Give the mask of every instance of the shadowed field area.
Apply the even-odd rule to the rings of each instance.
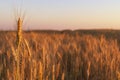
[[[120,80],[120,31],[114,30],[78,30],[74,31],[67,30],[63,31],[27,31],[23,33],[23,38],[22,43],[18,52],[16,52],[16,32],[2,31],[0,33],[0,80]]]

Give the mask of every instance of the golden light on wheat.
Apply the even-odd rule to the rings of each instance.
[[[0,80],[120,80],[120,42],[119,33],[120,31],[116,32],[112,31],[109,32],[105,31],[99,31],[97,32],[93,30],[94,31],[81,31],[83,30],[77,31],[38,31],[23,31],[23,19],[20,15],[17,18],[17,31],[9,32],[0,32]]]

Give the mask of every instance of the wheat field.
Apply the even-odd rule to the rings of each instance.
[[[20,47],[18,51],[16,51],[17,46],[16,45],[16,32],[12,31],[1,31],[0,34],[0,80],[120,80],[120,40],[119,35],[120,37],[120,31],[108,30],[81,30],[71,31],[68,30],[64,31],[27,31],[22,34],[25,40],[22,40],[23,42]]]

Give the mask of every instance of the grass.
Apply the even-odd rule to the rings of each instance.
[[[66,32],[46,32],[42,31],[44,32],[27,32],[23,33],[23,37],[27,40],[21,40],[23,41],[19,50],[19,55],[16,54],[16,33],[14,32],[0,32],[0,80],[19,80],[17,79],[26,80],[120,80],[120,51],[119,40],[119,36],[115,36],[120,34],[114,32],[114,35],[110,36],[107,36],[111,34],[113,33],[109,32],[108,32],[106,36],[105,32],[101,32],[101,33],[94,32],[95,35],[88,33],[89,32],[80,33],[80,31]],[[17,63],[18,61],[19,65]]]

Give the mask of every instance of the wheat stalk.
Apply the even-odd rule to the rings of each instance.
[[[52,68],[52,80],[55,80],[55,65],[53,65]]]
[[[17,23],[18,30],[17,28],[18,32],[17,30],[17,44],[18,50],[21,42],[22,36],[22,24],[23,22],[21,18],[19,16]]]

